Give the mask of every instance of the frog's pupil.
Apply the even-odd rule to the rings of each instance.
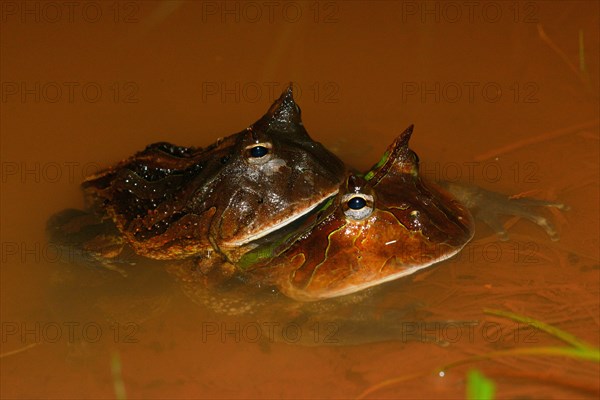
[[[259,158],[264,156],[268,153],[268,149],[266,147],[262,146],[256,146],[252,148],[251,147],[250,154],[253,158]]]
[[[349,208],[355,210],[359,210],[366,206],[366,201],[364,198],[360,197],[353,197],[347,203]]]

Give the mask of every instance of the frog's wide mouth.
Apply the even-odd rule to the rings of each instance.
[[[365,275],[365,281],[361,283],[352,283],[342,280],[336,283],[331,280],[330,285],[323,285],[301,288],[293,286],[288,282],[279,287],[288,296],[299,301],[316,301],[349,295],[357,292],[411,275],[418,271],[432,266],[452,257],[461,251],[468,241],[444,255],[425,263],[412,265],[404,265],[393,269],[393,272],[373,278],[372,274]]]
[[[294,214],[291,216],[283,219],[273,224],[267,229],[260,230],[254,234],[245,235],[243,240],[238,240],[223,242],[223,247],[238,247],[253,242],[270,235],[310,215],[315,211],[326,205],[332,198],[338,194],[339,189],[336,190],[324,195],[307,207],[302,210],[302,212]]]

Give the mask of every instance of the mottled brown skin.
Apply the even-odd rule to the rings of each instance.
[[[408,275],[446,259],[459,252],[472,237],[474,228],[470,211],[495,230],[502,241],[509,237],[498,218],[502,215],[510,215],[524,218],[540,226],[552,240],[558,240],[558,233],[548,220],[534,211],[533,207],[552,207],[568,211],[568,206],[560,203],[528,198],[513,198],[469,185],[443,182],[439,185],[423,181],[419,175],[418,157],[408,146],[413,129],[412,125],[396,139],[379,163],[363,176],[351,172],[330,207],[323,211],[322,222],[304,235],[286,251],[267,265],[256,264],[255,272],[260,279],[275,285],[289,297],[302,301],[313,301],[350,294],[381,283]],[[362,199],[360,204],[351,205],[357,198]]]
[[[417,155],[408,147],[412,126],[399,136],[376,166],[365,175],[343,173],[342,163],[319,144],[311,141],[301,124],[300,113],[288,90],[271,108],[267,114],[245,131],[228,137],[204,149],[183,148],[164,143],[155,144],[116,166],[90,178],[83,184],[88,198],[99,214],[70,210],[57,214],[48,224],[51,241],[82,250],[83,258],[99,261],[106,267],[120,270],[119,263],[135,264],[135,255],[169,261],[168,270],[182,281],[197,287],[219,286],[236,274],[237,282],[276,286],[294,300],[311,301],[350,294],[418,271],[454,255],[470,240],[473,234],[472,218],[467,208],[472,208],[505,239],[506,233],[495,217],[501,213],[521,216],[538,224],[555,240],[559,236],[547,220],[527,208],[531,206],[550,206],[566,209],[565,205],[532,199],[514,199],[473,187],[453,183],[445,186],[452,195],[435,185],[423,181],[419,176]],[[254,158],[251,153],[254,146],[264,147],[269,151]],[[352,204],[358,198],[365,204]]]
[[[187,148],[165,143],[156,143],[117,165],[88,178],[82,185],[91,208],[113,221],[124,240],[139,255],[155,259],[169,260],[194,258],[199,265],[211,265],[227,260],[234,263],[246,252],[256,248],[258,241],[268,235],[277,236],[272,232],[298,218],[310,214],[317,205],[336,194],[345,174],[343,162],[318,143],[311,140],[302,123],[299,108],[294,101],[290,86],[262,118],[245,130],[220,140],[206,148]]]
[[[506,233],[494,217],[503,213],[522,216],[543,227],[553,239],[559,238],[550,224],[527,207],[550,206],[566,209],[562,204],[530,199],[516,199],[458,184],[445,186],[459,201],[441,189],[422,181],[418,174],[418,158],[408,147],[412,126],[393,143],[380,163],[365,175],[345,173],[342,163],[319,144],[311,141],[301,124],[300,113],[288,89],[263,118],[244,131],[221,140],[205,149],[186,148],[157,142],[118,165],[87,179],[84,186],[89,202],[95,211],[65,210],[48,220],[50,242],[68,248],[69,260],[82,264],[99,264],[134,278],[139,290],[132,300],[129,284],[122,288],[120,277],[107,270],[75,268],[86,280],[68,280],[85,295],[84,311],[99,304],[113,319],[137,320],[129,311],[148,317],[149,310],[161,311],[171,295],[164,291],[163,267],[178,277],[185,293],[194,301],[219,314],[254,316],[260,321],[287,321],[310,330],[317,325],[335,327],[334,341],[318,342],[304,334],[302,344],[348,344],[406,338],[401,320],[423,320],[425,316],[400,309],[373,319],[372,290],[362,290],[410,274],[456,254],[471,238],[473,226],[468,208],[472,208],[504,238]],[[268,148],[268,156],[251,157],[250,150],[257,145]],[[65,297],[64,308],[82,302]],[[110,275],[99,287],[97,274]],[[165,261],[140,260],[142,256]],[[276,285],[285,296],[273,290]]]
[[[472,208],[503,237],[502,225],[497,218],[499,213],[525,217],[543,228],[554,241],[558,236],[547,220],[528,208],[534,206],[567,208],[561,204],[532,199],[510,199],[506,196],[469,186],[454,184],[445,185],[448,191],[435,184],[423,181],[419,175],[418,157],[408,146],[412,131],[412,125],[396,139],[379,163],[363,176],[355,173],[348,174],[337,195],[328,206],[321,208],[314,217],[318,224],[306,230],[299,239],[274,241],[267,256],[245,268],[241,279],[246,283],[277,286],[285,295],[300,301],[314,301],[351,294],[382,283],[409,275],[446,259],[459,252],[473,236],[473,220],[468,209]],[[212,281],[224,281],[218,277],[209,277],[180,265],[171,270],[184,281],[208,284]],[[350,205],[358,198],[363,204]],[[245,256],[252,256],[255,252],[249,252]]]
[[[469,211],[445,191],[422,181],[418,174],[418,157],[409,149],[408,144],[412,131],[412,125],[396,139],[389,149],[384,162],[362,177],[350,173],[332,205],[335,211],[314,229],[305,235],[286,252],[264,268],[257,268],[256,272],[266,274],[266,279],[272,281],[286,295],[301,301],[311,301],[348,294],[413,273],[454,255],[473,237],[473,223]],[[351,205],[356,198],[362,199],[353,209]]]

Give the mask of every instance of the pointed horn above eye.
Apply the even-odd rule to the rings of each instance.
[[[349,193],[358,193],[363,191],[363,189],[366,185],[367,184],[363,176],[361,176],[353,173],[348,175],[346,182],[346,191]]]
[[[272,105],[267,113],[275,122],[282,124],[297,124],[302,125],[301,116],[301,111],[299,107],[295,102],[293,96],[293,85],[290,83],[277,100]]]
[[[408,174],[416,174],[418,171],[419,158],[409,147],[409,142],[413,132],[414,126],[412,123],[408,128],[401,133],[388,148],[383,156],[377,164],[373,166],[369,172],[365,174],[365,179],[370,181],[377,182],[390,172]]]
[[[409,147],[409,142],[413,132],[414,124],[411,124],[408,128],[403,131],[393,142],[388,149],[390,155],[389,165],[388,169],[392,169],[398,172],[408,174],[416,174],[418,171],[419,158]]]
[[[408,128],[403,131],[395,140],[391,147],[401,147],[408,148],[409,142],[413,132],[414,128],[414,124],[411,124]]]
[[[293,86],[291,82],[277,100],[271,106],[264,116],[251,127],[254,129],[260,129],[285,133],[295,133],[306,134],[301,118],[301,110],[294,100],[293,95]]]

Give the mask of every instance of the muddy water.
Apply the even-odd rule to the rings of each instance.
[[[549,335],[526,324],[484,314],[483,308],[499,309],[533,317],[598,345],[599,237],[598,194],[598,4],[594,2],[368,2],[82,2],[58,3],[2,2],[1,53],[2,256],[1,279],[2,343],[1,394],[3,398],[53,397],[58,398],[260,398],[355,397],[361,395],[380,398],[464,398],[466,369],[475,366],[496,382],[498,397],[593,398],[598,394],[598,366],[591,362],[539,355],[497,359],[453,368],[443,377],[432,373],[444,365],[494,350],[563,344]],[[541,230],[522,221],[509,220],[511,240],[502,244],[485,226],[478,226],[477,236],[459,257],[412,277],[386,285],[373,301],[375,317],[385,311],[419,309],[406,322],[408,329],[419,330],[423,321],[456,321],[455,325],[429,325],[425,336],[439,343],[397,340],[350,346],[334,346],[323,329],[299,332],[322,346],[298,346],[295,331],[279,341],[256,337],[251,320],[212,315],[194,305],[160,274],[132,285],[102,280],[92,273],[64,266],[45,241],[44,223],[51,214],[66,207],[82,207],[78,184],[84,175],[124,158],[154,140],[201,146],[247,126],[260,116],[288,81],[294,81],[308,131],[350,164],[362,170],[377,161],[390,141],[410,123],[416,123],[412,144],[423,162],[423,173],[433,179],[468,180],[492,190],[559,200],[572,206],[567,213],[549,213],[562,237],[552,243]],[[393,378],[393,385],[376,386]]]

